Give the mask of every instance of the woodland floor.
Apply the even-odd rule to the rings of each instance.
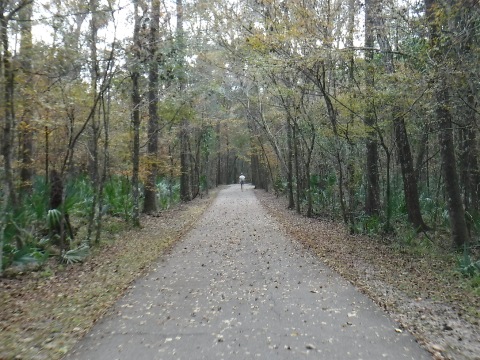
[[[215,197],[215,191],[209,196],[168,210],[155,217],[142,218],[142,229],[124,231],[112,236],[112,241],[95,251],[89,259],[82,264],[58,268],[56,263],[34,272],[20,272],[0,279],[0,359],[59,359],[75,344],[129,287],[133,280],[146,273],[150,265],[189,230]],[[480,359],[480,329],[479,320],[480,298],[467,281],[454,271],[456,258],[450,255],[437,254],[433,256],[396,245],[391,241],[348,235],[341,225],[326,221],[301,217],[286,208],[285,200],[257,190],[256,195],[268,212],[278,220],[289,234],[371,298],[407,329],[438,359]],[[163,242],[158,242],[158,233],[162,234]]]

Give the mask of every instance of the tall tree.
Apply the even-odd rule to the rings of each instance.
[[[404,110],[397,104],[401,101],[395,101],[392,110],[392,114],[395,138],[398,151],[398,156],[401,167],[404,194],[409,222],[419,231],[423,231],[428,229],[427,225],[424,223],[420,207],[417,179],[413,163],[413,159],[404,116],[403,114]],[[381,50],[386,71],[390,76],[396,73],[392,46],[386,32],[386,25],[380,7],[373,15],[377,40]],[[387,206],[392,206],[388,203]]]
[[[346,187],[348,195],[348,209],[347,214],[350,232],[353,233],[355,229],[356,190],[355,183],[356,175],[355,152],[355,145],[354,140],[350,139],[347,132],[345,137],[348,145],[348,152],[346,168],[347,168],[347,174]],[[356,0],[348,0],[347,11],[347,23],[346,44],[349,49],[347,60],[348,72],[348,81],[347,85],[348,91],[352,94],[349,97],[353,103],[355,92],[354,94],[355,80],[355,61],[354,42],[355,26],[356,4]],[[353,112],[349,112],[346,129],[355,122],[355,118]]]
[[[366,188],[365,211],[367,215],[378,216],[380,212],[380,191],[378,161],[379,157],[378,152],[378,143],[376,138],[375,125],[376,121],[375,117],[374,100],[374,62],[373,64],[374,52],[375,22],[376,13],[378,10],[378,0],[365,0],[365,46],[366,52],[365,56],[366,66],[365,74],[366,94],[366,109],[364,117],[364,121],[367,128],[366,151]]]
[[[134,226],[140,226],[140,216],[139,212],[140,204],[139,187],[140,183],[139,179],[140,163],[140,108],[141,104],[140,85],[140,74],[141,52],[142,45],[140,35],[140,25],[139,0],[133,0],[134,8],[133,50],[133,61],[130,75],[132,82],[132,89],[131,93],[132,105],[132,126],[133,130],[132,167],[132,180],[133,204],[132,220]]]
[[[291,121],[290,117],[287,116],[286,124],[287,140],[287,155],[286,153],[287,161],[286,159],[287,167],[287,180],[288,202],[288,209],[295,209],[294,190],[293,164],[294,157],[293,144],[294,140],[293,133],[293,125]]]
[[[20,130],[19,136],[20,140],[21,168],[20,173],[21,187],[24,192],[30,192],[32,187],[33,175],[33,143],[34,125],[32,124],[33,116],[33,88],[32,39],[32,22],[33,2],[25,6],[20,12],[20,33],[21,37],[20,46],[20,59],[21,71],[23,75],[23,85],[20,91],[24,104],[23,110],[21,115]]]
[[[98,86],[100,74],[99,64],[97,50],[99,25],[98,4],[98,0],[89,0],[89,11],[91,15],[89,40],[90,54],[90,89],[92,100],[92,108],[90,120],[90,124],[89,155],[88,159],[89,169],[89,173],[94,190],[92,200],[88,227],[87,242],[90,243],[90,238],[95,226],[96,213],[99,194],[99,143],[98,145],[100,128],[99,115],[97,111],[98,106]]]
[[[474,55],[479,46],[478,39],[478,22],[480,17],[477,0],[458,0],[453,2],[453,12],[454,24],[453,31],[456,38],[456,54],[463,59],[456,64],[461,70],[455,84],[458,89],[457,93],[460,100],[458,115],[460,119],[460,164],[461,180],[464,190],[465,209],[475,218],[480,212],[480,172],[478,140],[478,117],[476,93],[478,89],[475,82],[479,69],[478,58]]]
[[[180,194],[182,201],[189,201],[192,199],[191,176],[189,134],[189,121],[185,114],[181,120],[180,137],[181,148],[180,149],[180,165],[181,169],[180,190]],[[185,59],[184,60],[185,50],[185,43],[183,23],[184,7],[183,0],[176,0],[177,20],[176,28],[177,56],[179,71],[179,90],[180,94],[183,94],[186,88]]]
[[[2,265],[4,238],[9,210],[15,209],[18,206],[16,192],[14,186],[14,178],[12,153],[14,142],[15,115],[14,96],[15,85],[11,51],[9,41],[9,28],[10,22],[14,16],[26,6],[31,4],[33,0],[23,0],[13,4],[7,1],[0,1],[0,41],[2,50],[0,54],[0,107],[3,111],[2,121],[1,146],[1,153],[3,157],[3,171],[0,180],[2,180],[2,197],[0,205],[0,274],[3,269]]]
[[[441,15],[443,3],[436,0],[425,0],[426,16],[430,34],[430,46],[435,68],[433,78],[435,97],[435,112],[438,125],[441,160],[449,216],[451,229],[451,235],[454,246],[460,247],[469,241],[469,237],[461,194],[459,180],[459,176],[456,163],[455,147],[454,142],[452,113],[450,108],[451,102],[447,79],[447,70],[445,67],[444,58],[446,49],[445,46],[451,46],[449,38],[442,37],[440,30],[442,22]]]
[[[160,0],[151,0],[151,13],[149,41],[149,71],[148,106],[149,118],[148,129],[147,152],[148,170],[144,192],[144,203],[143,212],[148,213],[153,213],[157,211],[157,194],[156,185],[158,170],[158,130],[159,125],[158,104],[159,80],[159,38],[160,16]]]

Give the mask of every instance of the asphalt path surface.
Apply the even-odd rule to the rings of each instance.
[[[411,335],[399,329],[397,324],[369,299],[316,258],[286,236],[277,222],[269,216],[256,199],[251,186],[246,185],[243,192],[238,185],[233,185],[221,191],[213,204],[196,225],[172,251],[158,262],[147,276],[136,281],[131,289],[71,352],[67,354],[66,359],[135,359],[365,359],[431,359],[430,355],[417,344]]]

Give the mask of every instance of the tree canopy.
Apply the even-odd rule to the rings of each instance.
[[[189,201],[217,185],[237,183],[240,171],[257,187],[289,198],[289,207],[304,215],[327,217],[344,222],[352,233],[389,234],[410,232],[424,234],[426,240],[458,248],[478,246],[480,219],[480,178],[478,141],[479,65],[479,8],[474,0],[437,1],[275,0],[197,1],[121,0],[57,1],[12,0],[0,2],[1,46],[0,106],[2,127],[0,234],[1,268],[57,253],[68,262],[100,240],[104,217],[119,217],[140,226],[140,213],[155,213],[179,201]]]

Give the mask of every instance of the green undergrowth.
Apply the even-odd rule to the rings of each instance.
[[[177,205],[155,217],[142,217],[142,229],[125,230],[123,224],[114,222],[106,226],[108,238],[102,240],[101,245],[93,249],[85,261],[69,265],[60,265],[52,259],[36,271],[27,273],[17,273],[13,278],[0,278],[0,359],[58,359],[64,356],[72,347],[114,303],[128,288],[134,279],[146,272],[154,261],[164,254],[196,221],[210,204],[217,192],[213,191],[210,196],[195,200],[188,204]]]

